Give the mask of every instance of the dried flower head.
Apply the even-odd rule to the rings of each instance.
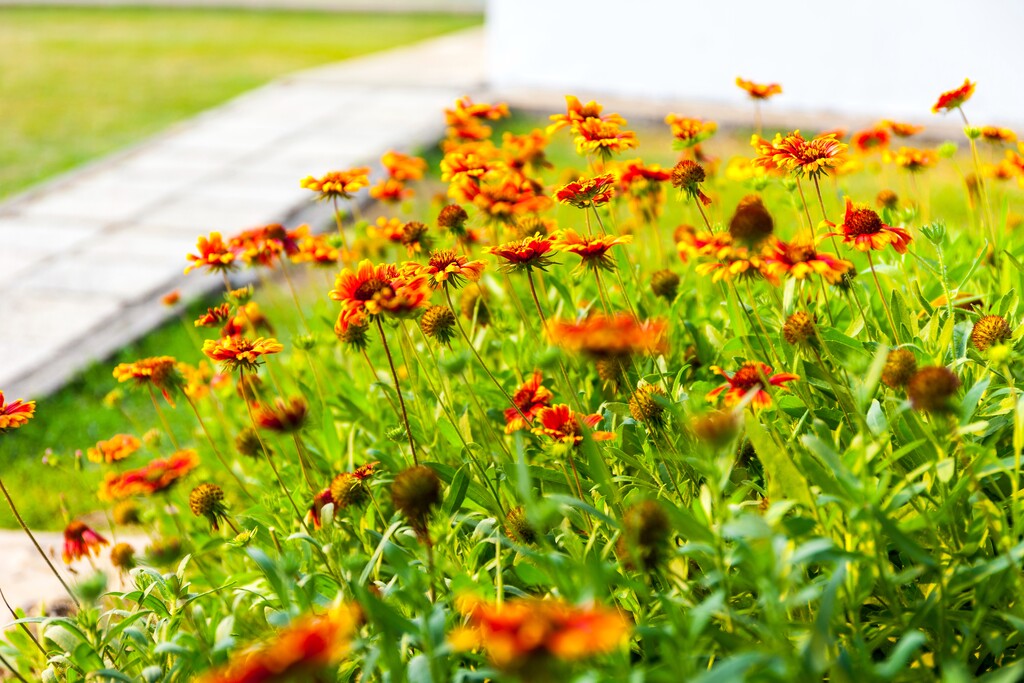
[[[205,517],[210,523],[213,530],[219,530],[218,522],[228,514],[224,501],[224,492],[219,486],[209,483],[204,483],[197,486],[189,493],[189,508],[196,517]]]
[[[646,500],[631,506],[623,516],[623,533],[620,537],[618,547],[619,555],[633,565],[632,558],[639,560],[640,569],[650,570],[659,565],[663,559],[671,527],[669,519],[661,505],[652,500]]]
[[[912,351],[903,348],[891,350],[888,354],[880,380],[891,389],[895,389],[906,386],[917,371],[917,364],[916,359]]]
[[[426,310],[420,320],[420,327],[424,334],[442,344],[449,345],[451,340],[455,335],[456,318],[450,307],[443,305],[434,305]]]
[[[425,532],[428,518],[431,510],[440,504],[442,496],[442,484],[434,470],[424,465],[418,465],[402,471],[394,479],[391,489],[392,501],[395,507],[419,533]]]
[[[706,175],[704,168],[696,162],[691,160],[682,160],[675,165],[672,170],[671,182],[674,187],[680,190],[695,201],[699,201],[705,206],[711,204],[711,199],[700,190],[700,185],[705,181]]]
[[[636,421],[646,424],[652,427],[662,427],[665,423],[664,407],[663,402],[669,400],[666,393],[659,385],[647,383],[640,386],[631,396],[628,403],[630,413]]]
[[[913,407],[917,410],[934,413],[950,412],[953,408],[953,400],[960,386],[960,381],[952,371],[942,366],[930,366],[918,370],[911,378],[907,386],[907,393]]]
[[[748,247],[755,248],[761,244],[774,233],[774,222],[771,215],[758,195],[747,195],[739,203],[729,223],[729,233],[733,240]]]
[[[979,319],[973,327],[970,338],[973,345],[980,352],[986,352],[992,345],[1004,343],[1012,337],[1012,330],[1006,319],[998,315],[986,315]]]
[[[507,535],[511,538],[525,544],[533,544],[537,538],[537,533],[530,524],[523,507],[520,506],[509,509],[505,518],[505,530]]]
[[[788,343],[793,345],[804,344],[814,340],[816,333],[816,326],[814,321],[809,314],[803,311],[797,311],[789,316],[783,325],[782,332],[784,338]]]
[[[651,275],[651,288],[654,294],[670,302],[676,298],[680,281],[679,275],[668,269],[656,271]]]
[[[458,236],[463,236],[466,232],[466,222],[468,219],[468,215],[464,208],[457,204],[449,204],[442,208],[438,216],[437,221],[439,228],[445,229]]]

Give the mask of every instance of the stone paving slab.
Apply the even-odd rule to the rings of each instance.
[[[330,67],[295,74],[259,88],[176,126],[148,142],[58,178],[0,204],[0,387],[11,397],[39,397],[56,388],[89,363],[106,357],[173,313],[158,303],[162,294],[180,288],[187,299],[220,285],[218,278],[182,273],[198,236],[215,230],[227,233],[275,222],[329,224],[329,208],[299,186],[300,178],[357,165],[377,165],[383,152],[433,143],[443,133],[443,108],[483,84],[483,30],[473,29]]]

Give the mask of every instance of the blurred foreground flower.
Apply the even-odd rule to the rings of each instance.
[[[102,546],[109,545],[108,541],[83,522],[76,520],[67,525],[64,531],[64,543],[62,553],[63,562],[70,564],[74,561],[94,555],[98,556]]]
[[[16,400],[10,403],[5,403],[3,392],[0,392],[0,433],[9,429],[16,429],[24,425],[34,416],[36,404],[35,401],[30,401]]]

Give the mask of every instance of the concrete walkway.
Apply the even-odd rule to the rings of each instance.
[[[473,29],[418,44],[299,73],[256,90],[183,123],[137,147],[77,170],[0,204],[0,386],[9,399],[41,396],[55,389],[92,361],[100,360],[156,325],[171,313],[158,302],[162,295],[178,287],[185,300],[218,284],[207,276],[181,274],[198,236],[215,230],[226,234],[276,221],[291,225],[330,219],[326,205],[314,203],[310,192],[299,187],[300,178],[358,165],[376,165],[384,151],[434,143],[443,132],[443,108],[483,87],[483,31]]]

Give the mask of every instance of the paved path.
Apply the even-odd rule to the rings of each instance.
[[[165,7],[266,9],[298,11],[361,12],[432,13],[467,13],[478,14],[484,11],[485,0],[0,0],[0,6],[55,7]]]
[[[157,302],[168,291],[179,287],[185,300],[217,283],[196,273],[184,278],[185,255],[193,250],[197,236],[216,230],[227,234],[256,225],[328,220],[328,209],[311,201],[312,193],[299,187],[300,178],[357,165],[376,165],[381,154],[391,148],[405,149],[434,142],[443,133],[443,107],[483,86],[483,31],[474,29],[387,52],[306,71],[272,83],[185,122],[139,146],[63,176],[0,205],[0,387],[9,398],[43,396],[92,361],[101,359],[151,328],[170,313]]]

